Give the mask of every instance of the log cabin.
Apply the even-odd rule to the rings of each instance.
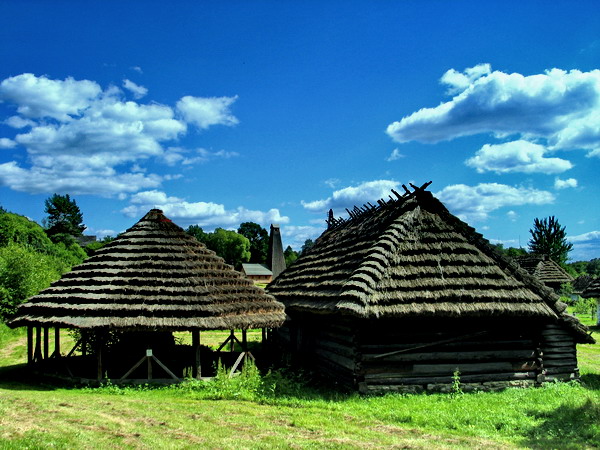
[[[388,199],[348,210],[349,219],[337,219],[329,212],[326,231],[316,240],[315,245],[267,287],[267,291],[285,305],[288,319],[276,332],[282,353],[291,355],[293,363],[306,367],[341,385],[366,393],[448,391],[458,376],[463,390],[489,390],[515,386],[533,386],[550,380],[570,380],[578,378],[576,343],[594,342],[585,326],[566,312],[566,306],[553,291],[521,268],[515,261],[500,254],[476,231],[453,215],[428,190],[426,185],[406,189],[402,196],[393,190]]]

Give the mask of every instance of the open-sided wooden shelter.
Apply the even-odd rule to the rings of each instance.
[[[330,211],[327,230],[316,240],[315,245],[266,289],[285,305],[289,319],[277,332],[283,348],[299,361],[333,379],[366,392],[443,390],[448,388],[458,372],[464,388],[494,389],[514,385],[534,385],[546,380],[578,378],[576,342],[594,342],[582,324],[564,312],[566,308],[553,291],[525,272],[514,261],[499,254],[480,234],[454,216],[426,188],[429,183],[404,194],[354,209],[347,220],[335,219]]]
[[[13,327],[28,326],[28,359],[30,363],[49,359],[48,329],[54,328],[57,339],[59,328],[80,329],[83,340],[94,340],[97,360],[97,377],[102,378],[110,364],[109,358],[102,355],[110,331],[127,332],[137,340],[148,359],[154,359],[170,376],[175,377],[157,358],[171,358],[174,347],[164,340],[172,331],[188,331],[192,333],[193,348],[192,359],[187,365],[192,367],[195,377],[200,375],[200,330],[230,330],[280,326],[285,317],[283,306],[226,263],[213,252],[163,215],[162,211],[153,209],[131,228],[63,277],[19,307],[16,317],[8,324]],[[143,354],[135,354],[131,349],[129,366],[133,365]],[[55,341],[54,357],[60,357],[60,341]],[[118,379],[123,373],[108,373],[109,378]],[[163,348],[163,353],[159,355],[156,346]],[[156,352],[146,351],[154,345]],[[34,328],[37,336],[34,344]]]

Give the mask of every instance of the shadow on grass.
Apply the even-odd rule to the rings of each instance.
[[[543,413],[533,412],[533,416],[543,421],[528,434],[525,444],[534,448],[559,448],[564,449],[597,448],[600,444],[600,404],[589,399],[581,406],[577,407],[563,405],[552,411]]]
[[[17,364],[19,365],[5,366],[0,367],[0,389],[15,390],[42,391],[50,391],[58,389],[67,389],[80,387],[73,382],[61,380],[53,377],[49,377],[38,373],[32,370],[25,364]]]
[[[589,374],[584,374],[580,376],[582,386],[590,390],[600,391],[600,374],[587,373]]]

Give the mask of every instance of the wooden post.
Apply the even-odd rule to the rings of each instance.
[[[231,330],[230,339],[231,337],[230,348],[230,352],[232,352],[234,351],[235,343],[235,339],[234,330]]]
[[[148,380],[152,380],[153,373],[152,372],[152,355],[153,357],[152,349],[148,349],[146,350],[147,368],[147,378]]]
[[[41,327],[37,325],[36,330],[36,338],[34,356],[34,362],[40,362],[42,359],[42,353],[41,346],[42,336]]]
[[[60,328],[55,326],[54,331],[54,352],[55,358],[60,358],[61,354],[60,353]]]
[[[247,331],[248,330],[244,329],[242,331],[242,350],[243,352],[247,352]]]
[[[262,328],[262,343],[264,344],[267,340],[267,335],[266,328]]]
[[[97,369],[97,380],[100,381],[103,379],[103,363],[102,359],[103,347],[103,336],[101,332],[96,332],[96,347]]]
[[[201,376],[201,360],[200,337],[200,331],[194,330],[192,333],[192,345],[194,353],[194,362],[192,372],[192,376],[198,380]]]
[[[43,332],[43,358],[48,360],[49,356],[49,327],[45,326]]]
[[[32,364],[34,360],[34,356],[33,337],[33,327],[28,325],[27,330],[27,357],[28,365]]]
[[[83,357],[87,356],[87,331],[86,331],[82,329],[81,332],[81,351]]]

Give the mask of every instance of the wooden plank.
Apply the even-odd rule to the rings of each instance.
[[[518,360],[535,358],[535,350],[531,349],[529,350],[501,350],[479,351],[447,352],[438,351],[434,352],[408,353],[393,355],[383,358],[377,355],[367,354],[362,356],[362,361],[407,361],[454,361],[458,362],[471,361],[479,361],[490,360],[497,361],[498,359],[507,360]]]
[[[36,330],[36,338],[34,356],[34,362],[40,362],[43,358],[41,346],[43,344],[41,343],[42,337],[41,327],[37,325]]]
[[[423,384],[452,383],[453,379],[452,376],[412,377],[401,377],[394,374],[379,374],[377,377],[365,375],[365,381],[369,384],[388,384],[392,385],[405,384]],[[526,372],[512,372],[469,375],[461,375],[460,379],[462,383],[468,383],[492,381],[500,381],[523,380],[527,379],[536,380],[536,371],[528,371]]]
[[[544,368],[549,369],[547,368],[556,367],[563,367],[567,366],[576,367],[577,365],[576,360],[574,359],[565,359],[561,360],[544,360]]]
[[[125,379],[142,364],[147,358],[147,356],[143,356],[138,362],[121,377],[120,380],[124,380]]]
[[[335,353],[324,350],[320,350],[314,354],[335,362],[335,363],[340,365],[348,369],[353,372],[355,370],[356,366],[355,360],[339,355]]]

